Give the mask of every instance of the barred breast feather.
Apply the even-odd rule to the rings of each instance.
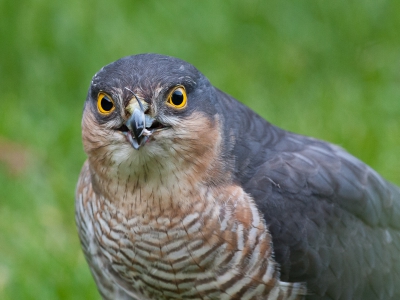
[[[76,216],[82,243],[90,265],[98,265],[93,272],[104,298],[113,299],[117,293],[124,293],[135,299],[301,299],[305,292],[304,287],[298,283],[279,282],[279,269],[274,261],[270,235],[252,199],[237,185],[222,189],[202,188],[190,209],[182,212],[179,208],[173,207],[156,215],[146,214],[137,215],[134,211],[122,211],[111,201],[96,194],[91,186],[89,168],[87,162],[83,168],[77,190]],[[107,286],[107,282],[113,282],[112,286]],[[96,269],[104,271],[96,273]]]

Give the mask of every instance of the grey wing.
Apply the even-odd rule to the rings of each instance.
[[[75,217],[81,244],[85,257],[97,286],[98,289],[103,299],[112,300],[116,299],[125,300],[134,300],[136,299],[130,296],[120,287],[114,282],[111,275],[108,270],[106,259],[102,254],[99,246],[94,239],[94,227],[91,218],[93,214],[91,203],[92,203],[92,197],[96,197],[96,196],[92,189],[92,188],[88,163],[85,162],[80,175],[76,191],[75,208]]]
[[[232,153],[234,178],[254,199],[268,226],[272,237],[275,259],[281,265],[281,281],[307,282],[308,299],[400,299],[400,189],[386,181],[372,169],[340,148],[331,144],[291,133],[275,127],[229,96],[216,89],[219,99],[219,113],[224,123],[224,133],[226,152]]]
[[[244,189],[253,196],[269,227],[272,236],[276,260],[281,266],[281,280],[293,282],[306,281],[311,299],[400,299],[400,189],[386,181],[372,169],[337,146],[290,133],[271,127],[273,137],[267,144],[260,146],[260,142],[254,141],[259,152],[256,156],[265,162],[249,163],[247,167],[252,172],[241,177]]]

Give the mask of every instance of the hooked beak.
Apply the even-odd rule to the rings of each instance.
[[[126,108],[127,112],[130,113],[130,117],[128,119],[124,124],[129,131],[122,131],[133,148],[137,150],[147,142],[154,131],[158,131],[167,127],[165,126],[149,115],[144,113],[148,107],[147,103],[142,101],[131,91],[135,99],[132,99]]]
[[[135,108],[133,112],[125,124],[129,130],[131,134],[127,135],[129,143],[130,142],[134,149],[138,150],[142,144],[143,144],[147,141],[148,137],[149,136],[143,136],[143,132],[144,132],[146,126],[146,122],[145,115],[143,111],[136,108]]]

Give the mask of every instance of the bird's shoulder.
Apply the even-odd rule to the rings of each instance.
[[[249,165],[252,175],[243,182],[244,189],[249,192],[262,207],[264,202],[279,206],[283,202],[294,201],[299,204],[311,198],[327,204],[336,206],[355,216],[364,223],[370,226],[392,227],[400,230],[400,219],[395,217],[400,215],[400,189],[386,180],[373,169],[340,147],[326,142],[284,131],[277,131],[275,143],[261,146],[259,153],[255,154],[258,158],[257,164]]]
[[[395,217],[400,215],[400,189],[386,180],[373,169],[340,147],[324,141],[287,131],[271,124],[253,111],[225,93],[217,90],[222,108],[221,113],[224,117],[225,127],[226,151],[232,151],[234,164],[233,169],[235,179],[246,191],[250,193],[262,209],[265,203],[276,205],[286,201],[299,201],[303,198],[315,197],[321,200],[339,206],[371,226],[379,225],[390,226],[400,229],[400,219]]]
[[[330,143],[286,131],[271,124],[252,111],[226,95],[221,95],[223,106],[231,108],[226,116],[225,136],[229,136],[234,160],[234,178],[243,189],[253,198],[265,221],[272,236],[274,253],[281,270],[281,281],[306,281],[311,294],[339,299],[383,299],[393,296],[394,287],[393,282],[400,280],[400,276],[387,278],[387,274],[400,274],[400,265],[397,258],[400,245],[400,189],[386,180],[370,167],[341,148]],[[344,284],[350,288],[343,289]]]

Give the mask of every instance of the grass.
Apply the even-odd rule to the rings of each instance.
[[[327,140],[341,145],[376,169],[389,180],[400,185],[400,37],[400,2],[383,0],[343,1],[212,1],[136,1],[127,0],[107,1],[54,1],[46,0],[22,1],[0,0],[0,7],[0,261],[0,299],[99,299],[98,294],[81,252],[74,224],[74,188],[84,157],[80,135],[80,123],[82,107],[91,78],[100,67],[123,56],[145,52],[154,52],[176,56],[193,63],[218,87],[245,103],[271,122],[289,130]]]

